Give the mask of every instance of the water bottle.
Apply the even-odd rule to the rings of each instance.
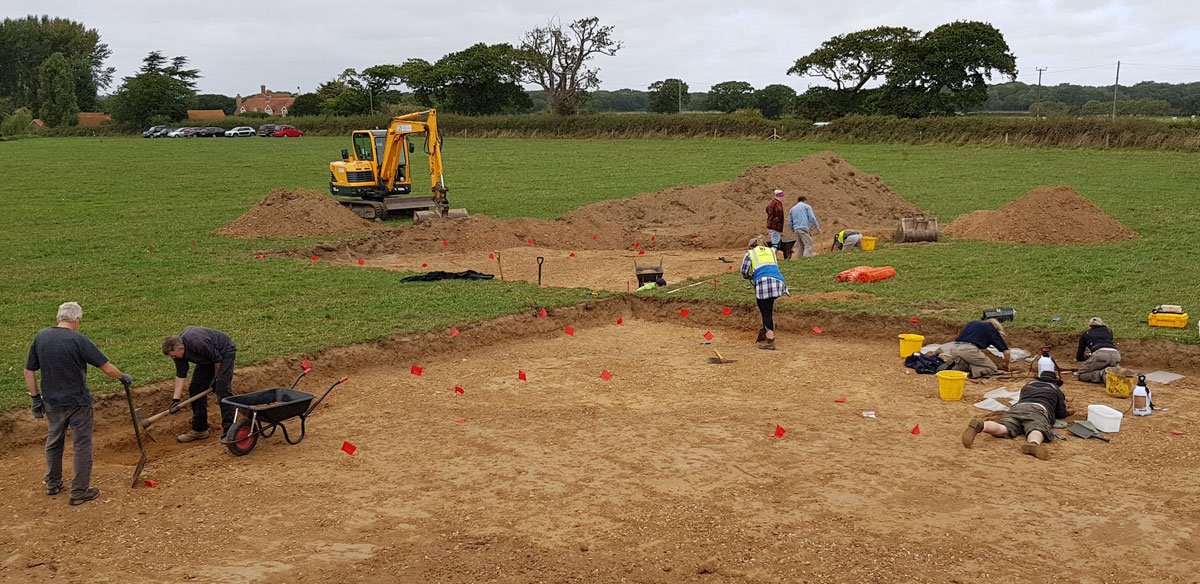
[[[1041,355],[1037,361],[1037,376],[1041,376],[1043,372],[1048,371],[1057,373],[1057,369],[1054,362],[1049,353],[1049,347],[1041,347]]]
[[[1139,416],[1145,416],[1152,414],[1152,395],[1145,382],[1145,376],[1139,374],[1137,383],[1133,391],[1133,414]]]

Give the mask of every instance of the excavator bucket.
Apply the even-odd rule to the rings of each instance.
[[[939,233],[938,218],[931,216],[918,215],[911,217],[901,218],[899,226],[893,239],[899,243],[922,242],[937,242]]]
[[[464,208],[448,209],[444,214],[435,209],[418,211],[414,212],[413,217],[414,226],[429,222],[445,219],[460,219],[469,217],[468,211]]]

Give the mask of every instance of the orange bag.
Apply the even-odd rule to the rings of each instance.
[[[870,283],[879,281],[894,277],[897,271],[891,266],[876,268],[868,268],[866,271],[858,273],[854,278],[855,283]]]

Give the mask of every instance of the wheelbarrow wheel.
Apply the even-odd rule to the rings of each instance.
[[[249,419],[241,419],[231,426],[226,436],[228,450],[235,456],[243,456],[251,452],[257,444],[258,437],[255,433]]]

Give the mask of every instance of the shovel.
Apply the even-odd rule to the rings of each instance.
[[[707,362],[711,364],[724,364],[736,362],[736,360],[724,358],[719,351],[714,348],[715,356],[711,356],[707,358]]]
[[[142,441],[141,431],[142,427],[139,423],[139,418],[135,408],[129,383],[123,383],[124,388],[135,432],[135,436],[140,452],[140,458],[133,475],[131,488],[136,488],[141,474],[148,459],[147,454]]]
[[[1066,429],[1072,434],[1083,439],[1096,438],[1105,442],[1110,442],[1108,438],[1102,436],[1096,431],[1085,426],[1078,422],[1075,422]]]

